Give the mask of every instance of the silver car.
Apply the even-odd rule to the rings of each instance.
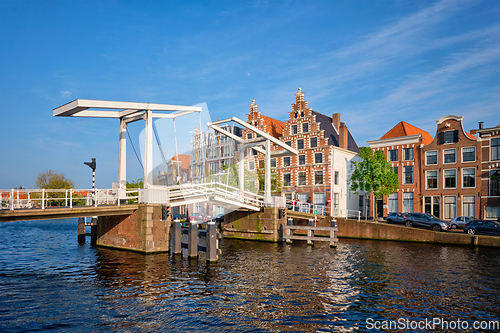
[[[431,229],[434,231],[446,231],[450,228],[448,222],[441,220],[434,216],[430,214],[422,213],[408,213],[404,218],[404,222],[405,226],[410,227],[417,227]]]
[[[475,217],[461,216],[457,216],[450,221],[450,225],[451,229],[456,229],[458,228],[463,229],[467,223],[475,219],[473,218]]]

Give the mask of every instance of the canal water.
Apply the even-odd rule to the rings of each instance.
[[[58,332],[308,332],[389,331],[386,326],[397,321],[399,331],[433,331],[421,324],[435,318],[457,324],[457,320],[467,321],[469,331],[486,331],[472,329],[473,321],[500,321],[500,251],[496,249],[340,239],[337,248],[332,249],[326,244],[317,244],[313,247],[298,242],[292,245],[230,240],[221,240],[222,254],[218,263],[212,264],[167,254],[144,255],[77,244],[77,219],[0,223],[0,332],[47,331]]]

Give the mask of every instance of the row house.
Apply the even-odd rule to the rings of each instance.
[[[386,216],[391,212],[418,212],[422,211],[422,203],[420,199],[421,187],[421,172],[422,150],[423,146],[430,143],[433,139],[429,133],[419,128],[405,122],[401,121],[378,140],[368,141],[369,146],[374,150],[382,150],[387,157],[394,171],[398,176],[400,187],[398,192],[378,198],[372,198],[371,207],[376,204],[379,215]],[[373,216],[373,211],[369,214]]]
[[[247,116],[247,121],[252,125],[269,133],[299,151],[298,156],[288,156],[271,158],[272,172],[282,185],[282,192],[287,200],[297,199],[304,203],[310,200],[312,204],[329,207],[334,215],[341,215],[345,216],[360,211],[364,212],[365,202],[364,194],[360,195],[350,192],[348,182],[353,169],[352,161],[359,161],[359,148],[345,124],[340,121],[340,114],[336,113],[330,117],[317,112],[308,106],[308,101],[304,101],[304,93],[300,87],[295,96],[295,102],[292,106],[292,110],[288,114],[288,120],[283,122],[264,116],[258,110],[254,100],[250,106],[250,112]],[[254,151],[247,156],[248,169],[252,170],[260,165],[265,157]],[[247,139],[252,139],[252,132],[244,130],[243,137]],[[278,146],[271,149],[279,150]]]
[[[480,143],[481,155],[481,162],[477,177],[478,183],[478,187],[481,193],[479,208],[482,217],[489,219],[496,219],[500,218],[500,125],[488,128],[483,128],[483,123],[479,122],[479,129],[470,132],[476,134]]]

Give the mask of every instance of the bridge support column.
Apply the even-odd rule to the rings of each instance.
[[[198,255],[198,226],[197,222],[190,222],[188,236],[188,257],[197,257]]]
[[[174,220],[171,228],[172,238],[172,253],[175,254],[181,254],[182,252],[181,242],[182,240],[182,232],[181,227],[180,220],[176,219],[178,220]]]
[[[80,244],[84,244],[86,240],[86,233],[85,218],[83,217],[79,217],[78,220],[78,243]]]
[[[165,252],[169,252],[169,241],[171,222],[170,220],[162,220],[162,214],[161,205],[153,204],[138,204],[138,210],[130,215],[104,216],[99,217],[97,228],[97,246],[103,246],[141,252],[147,254],[152,253]]]
[[[98,218],[96,217],[92,217],[91,222],[91,237],[90,244],[92,245],[96,245],[97,241],[97,226]]]

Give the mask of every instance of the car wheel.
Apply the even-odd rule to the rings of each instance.
[[[452,224],[451,227],[452,229],[456,229],[457,227],[457,225],[456,224]]]
[[[473,228],[467,230],[468,235],[469,234],[472,235],[476,234],[476,233],[475,229],[471,229]]]
[[[389,219],[388,218],[387,223],[391,224],[393,222],[391,221],[393,220]]]
[[[437,232],[440,231],[441,231],[441,227],[438,225],[434,225],[432,228],[432,230]]]
[[[411,228],[413,225],[411,221],[406,221],[405,223],[406,227],[407,227]]]

